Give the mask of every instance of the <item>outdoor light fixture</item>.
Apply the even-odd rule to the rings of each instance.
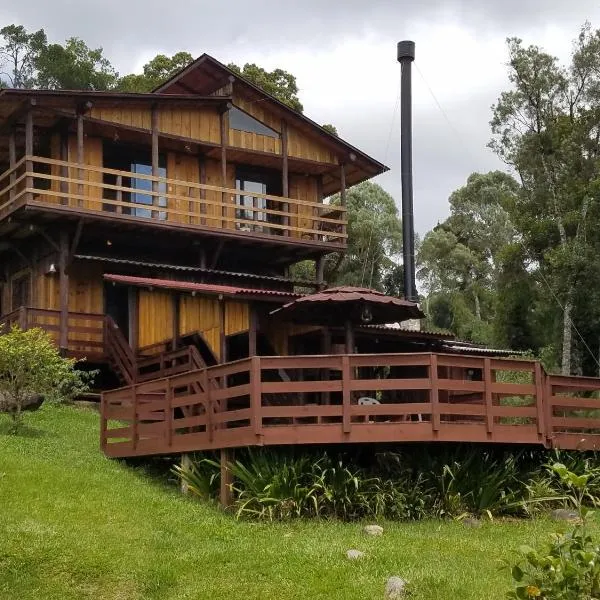
[[[373,317],[371,310],[369,306],[364,306],[361,313],[361,319],[363,323],[369,323],[372,321]]]
[[[53,263],[51,263],[48,269],[47,274],[53,274],[57,273],[56,265]]]

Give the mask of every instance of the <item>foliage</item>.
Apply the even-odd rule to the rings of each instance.
[[[550,543],[537,550],[529,546],[522,546],[521,551],[522,558],[513,566],[511,571],[514,582],[514,589],[508,594],[508,598],[526,600],[530,598],[539,598],[545,600],[592,600],[600,596],[600,549],[592,531],[591,522],[594,512],[586,508],[584,501],[589,497],[588,486],[591,473],[578,475],[560,463],[555,463],[552,468],[568,491],[569,500],[578,512],[580,520],[569,532],[555,535]]]
[[[322,127],[324,129],[330,133],[334,135],[338,136],[338,132],[336,127],[334,125],[330,124],[323,124]]]
[[[40,395],[50,400],[64,400],[72,398],[86,391],[93,374],[83,372],[75,369],[76,360],[62,358],[51,337],[47,332],[35,328],[24,331],[14,326],[10,332],[0,337],[0,394],[8,405],[7,409],[12,419],[15,432],[20,427],[23,414],[23,406],[31,396]]]
[[[46,45],[46,35],[43,29],[30,33],[21,25],[12,24],[0,29],[0,33],[3,43],[0,47],[0,78],[5,77],[9,86],[16,88],[32,88],[35,82],[36,60],[39,54]]]
[[[396,258],[401,250],[402,228],[396,204],[392,196],[376,183],[365,182],[348,189],[346,196],[346,201],[348,224],[348,248],[345,254],[329,260],[326,266],[326,280],[337,285],[353,285],[383,289],[386,276],[397,268]],[[340,196],[331,197],[331,204],[338,205],[341,201]]]
[[[192,56],[189,52],[180,51],[170,57],[163,54],[159,54],[143,66],[143,72],[140,74],[129,74],[121,78],[118,83],[117,87],[120,91],[129,92],[139,92],[137,93],[149,92],[165,82],[176,73],[190,64],[193,60]]]
[[[262,89],[293,109],[299,112],[303,112],[303,106],[298,97],[299,90],[295,76],[288,72],[280,68],[269,71],[253,63],[247,63],[241,68],[233,62],[227,65],[229,69],[240,75],[258,87]]]

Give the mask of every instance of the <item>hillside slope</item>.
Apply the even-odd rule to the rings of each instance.
[[[28,430],[22,436],[7,436],[4,417],[0,416],[0,598],[26,600],[78,599],[109,600],[165,599],[258,600],[370,600],[381,598],[387,576],[398,574],[411,581],[415,600],[473,599],[502,599],[510,576],[498,570],[499,561],[523,543],[534,543],[554,528],[548,522],[490,523],[479,529],[468,529],[458,523],[384,524],[385,534],[380,538],[367,538],[358,524],[299,522],[289,524],[239,523],[215,508],[181,496],[175,489],[126,464],[104,458],[98,448],[98,414],[88,409],[45,406],[40,412],[27,415]],[[349,562],[344,555],[349,548],[364,550],[368,555],[361,562]]]

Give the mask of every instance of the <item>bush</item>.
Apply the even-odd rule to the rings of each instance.
[[[513,589],[507,594],[507,598],[524,600],[534,598],[542,600],[591,600],[600,597],[600,549],[591,532],[590,523],[593,513],[583,504],[593,498],[588,488],[592,473],[577,475],[562,464],[556,462],[552,469],[568,492],[567,498],[572,506],[578,511],[579,521],[571,530],[562,534],[556,533],[551,542],[538,550],[526,546],[521,549],[522,558],[511,569],[514,584]]]
[[[9,333],[0,336],[0,396],[3,400],[3,411],[9,413],[13,421],[12,430],[17,432],[22,421],[24,407],[34,396],[42,396],[50,400],[67,400],[87,391],[94,373],[86,373],[75,369],[76,360],[62,358],[51,337],[44,330],[35,328],[24,331],[15,326]]]

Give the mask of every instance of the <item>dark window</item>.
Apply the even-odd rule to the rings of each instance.
[[[263,223],[281,223],[281,216],[265,212],[265,209],[281,211],[284,203],[275,200],[263,198],[254,194],[281,196],[282,190],[281,172],[268,169],[238,167],[236,173],[236,189],[243,193],[237,194],[236,203],[240,208],[236,209],[236,227],[241,230],[254,231],[265,231],[277,235],[283,231],[278,228],[264,228]],[[260,222],[256,225],[247,221]]]
[[[229,110],[229,125],[231,129],[234,129],[263,135],[275,138],[279,138],[279,133],[265,125],[250,115],[237,108],[234,107]]]
[[[11,310],[15,310],[19,308],[28,306],[30,302],[30,293],[31,281],[30,274],[28,273],[12,279],[12,297]]]
[[[167,207],[167,199],[161,195],[153,202],[155,197],[148,193],[152,191],[152,181],[141,177],[123,176],[119,177],[113,174],[104,174],[102,183],[129,188],[136,191],[120,191],[108,188],[104,189],[104,198],[108,200],[118,200],[132,204],[150,206]],[[105,168],[119,170],[141,175],[152,175],[151,154],[150,150],[119,144],[105,143],[103,150],[104,154],[103,163]],[[121,207],[121,213],[140,217],[166,219],[166,212],[148,208],[137,208]],[[158,177],[166,177],[166,158],[163,154],[159,154],[159,162]],[[111,204],[104,204],[104,210],[111,212],[118,212],[119,207]],[[159,182],[157,191],[162,194],[166,192],[166,182]]]

